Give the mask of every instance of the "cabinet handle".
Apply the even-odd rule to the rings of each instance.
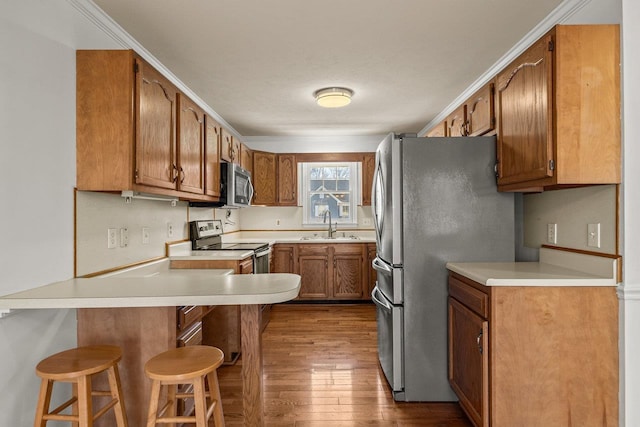
[[[483,334],[483,330],[481,329],[477,337],[477,346],[480,353],[481,354],[483,354],[483,348],[481,342],[481,341]]]
[[[183,184],[185,179],[185,173],[183,168],[181,167],[180,166],[179,173],[182,174],[182,179],[181,177],[180,183]]]
[[[173,172],[172,170],[173,174],[172,182],[175,183],[177,181],[178,177],[178,169],[175,163],[173,165],[172,163]]]

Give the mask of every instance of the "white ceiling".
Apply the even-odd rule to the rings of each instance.
[[[390,132],[419,132],[563,1],[556,0],[199,0],[93,0],[101,8],[240,134],[244,136],[331,136],[378,135]],[[335,85],[349,87],[355,91],[352,104],[342,109],[322,109],[314,104],[314,90]]]

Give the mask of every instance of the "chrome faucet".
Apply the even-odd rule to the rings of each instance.
[[[328,235],[327,233],[329,239],[333,238],[333,234],[336,230],[332,229],[331,213],[328,209],[324,211],[323,216],[323,223],[327,223],[326,222],[327,213],[329,216],[329,220]]]

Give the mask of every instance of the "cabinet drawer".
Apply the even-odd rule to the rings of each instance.
[[[202,322],[197,322],[191,327],[181,335],[177,339],[177,347],[181,347],[197,345],[202,345]]]
[[[451,296],[487,320],[489,314],[488,311],[488,304],[489,300],[487,294],[465,283],[453,276],[450,276],[448,289],[450,297]]]
[[[178,333],[182,332],[194,322],[200,320],[203,315],[203,306],[182,306],[177,308],[177,327]]]

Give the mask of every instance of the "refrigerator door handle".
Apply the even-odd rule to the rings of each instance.
[[[393,269],[380,260],[380,258],[376,257],[372,262],[372,267],[377,271],[390,275],[393,273]]]
[[[383,309],[387,311],[391,311],[392,307],[387,303],[381,299],[376,296],[380,292],[376,283],[376,285],[372,291],[371,296],[373,302],[378,306]]]

